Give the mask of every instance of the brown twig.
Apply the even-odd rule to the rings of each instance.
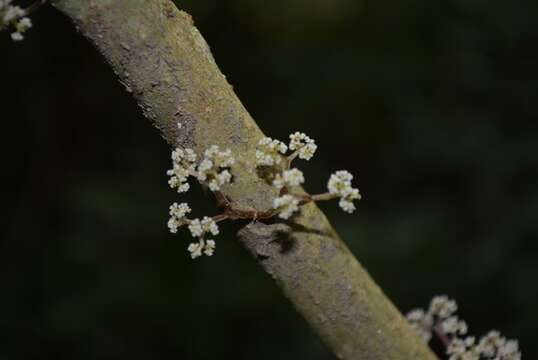
[[[221,214],[220,214],[213,217],[213,221],[216,223],[229,219],[229,215],[225,213]]]
[[[42,6],[47,3],[48,0],[38,0],[36,1],[23,10],[24,12],[24,16],[25,16],[29,15],[37,10]]]
[[[439,325],[438,325],[433,328],[433,333],[442,343],[445,347],[448,347],[450,345],[451,341],[451,340],[443,331]]]

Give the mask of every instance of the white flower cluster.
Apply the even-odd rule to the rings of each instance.
[[[279,192],[279,196],[273,199],[273,211],[260,212],[256,210],[239,212],[234,210],[229,202],[224,213],[213,218],[207,216],[200,219],[188,219],[186,215],[192,211],[186,202],[179,204],[175,203],[170,206],[170,218],[167,225],[171,233],[177,233],[179,227],[187,224],[192,236],[199,240],[187,246],[193,260],[203,254],[211,256],[215,248],[215,240],[206,240],[204,236],[208,233],[216,236],[219,232],[216,222],[229,218],[255,219],[272,217],[276,215],[283,219],[288,219],[299,210],[300,206],[313,201],[329,200],[340,197],[340,206],[347,212],[353,212],[355,208],[353,201],[361,198],[359,191],[351,186],[352,175],[346,171],[338,171],[330,177],[328,184],[329,192],[316,195],[289,192],[306,181],[303,172],[296,168],[290,168],[291,162],[297,157],[304,160],[310,160],[318,148],[313,139],[300,132],[291,133],[289,146],[280,141],[266,137],[260,140],[256,149],[256,166],[270,166],[267,179],[271,179],[273,185]],[[207,185],[211,191],[219,192],[222,186],[232,181],[232,175],[229,169],[234,165],[235,160],[230,150],[221,150],[217,145],[213,145],[204,152],[203,158],[198,164],[197,156],[193,150],[176,148],[172,153],[173,168],[167,171],[170,187],[175,188],[180,193],[187,192],[190,188],[188,181],[189,176],[195,177],[198,181]],[[288,150],[293,151],[287,155]],[[277,167],[273,165],[282,165]]]
[[[351,182],[354,177],[349,172],[344,170],[340,170],[331,175],[327,186],[329,193],[334,195],[340,197],[339,206],[346,212],[351,213],[356,210],[353,200],[360,200],[361,196],[358,189],[351,186]]]
[[[286,193],[285,195],[278,197],[273,200],[273,208],[279,211],[279,217],[283,219],[289,219],[295,212],[299,210],[299,199],[294,196]],[[305,182],[303,173],[295,167],[294,169],[286,170],[281,173],[276,175],[273,181],[273,186],[280,190],[286,187],[298,186]]]
[[[11,35],[12,40],[16,41],[20,41],[24,39],[23,33],[24,33],[33,26],[30,18],[26,17],[26,12],[18,6],[11,5],[12,0],[0,0],[0,29],[5,27],[12,26],[16,29]]]
[[[206,233],[210,233],[213,235],[219,235],[219,229],[216,223],[212,218],[206,216],[201,219],[196,219],[190,220],[188,227],[193,237],[199,238],[198,242],[190,244],[187,248],[191,255],[191,258],[194,259],[201,256],[202,253],[208,256],[212,256],[214,252],[215,246],[215,241],[211,239],[205,240],[204,237]]]
[[[298,157],[307,161],[311,159],[317,149],[317,145],[315,144],[314,140],[309,137],[304,133],[298,132],[294,132],[296,133],[290,135],[290,140],[289,149],[293,151],[297,151]]]
[[[299,199],[291,195],[288,194],[278,197],[273,200],[273,207],[279,211],[279,217],[283,219],[289,219],[293,214],[299,210]]]
[[[191,255],[191,258],[194,259],[198,257],[202,256],[202,253],[208,256],[212,256],[214,252],[215,246],[215,241],[213,240],[206,240],[200,239],[199,242],[189,244],[188,249]]]
[[[234,159],[230,150],[221,151],[218,146],[214,145],[205,151],[203,160],[197,165],[197,157],[192,149],[184,149],[176,148],[172,153],[173,168],[167,171],[167,175],[171,177],[168,182],[171,188],[176,188],[179,193],[187,192],[190,188],[188,181],[189,176],[194,176],[202,183],[206,183],[212,191],[219,191],[221,186],[231,182],[232,176],[229,169],[234,163]],[[214,219],[204,216],[201,220],[197,218],[191,220],[186,217],[192,211],[187,203],[173,203],[170,207],[170,218],[168,222],[168,227],[171,233],[177,233],[179,227],[188,223],[188,227],[193,237],[199,241],[189,244],[188,249],[192,259],[205,255],[212,256],[215,249],[215,241],[211,239],[205,239],[205,235],[209,233],[216,236],[220,231]]]
[[[294,168],[289,170],[285,170],[282,174],[277,174],[273,182],[273,186],[280,190],[285,187],[299,186],[304,183],[305,179],[303,174],[299,169]]]
[[[295,132],[289,136],[290,140],[289,146],[278,140],[267,137],[261,139],[258,144],[256,155],[257,165],[262,166],[270,166],[282,164],[283,156],[284,158],[289,148],[292,152],[287,158],[292,159],[297,156],[301,159],[310,160],[313,156],[317,149],[317,146],[313,140],[305,134],[300,132]]]
[[[282,161],[282,156],[287,152],[288,148],[284,143],[278,140],[274,140],[268,137],[260,139],[256,152],[257,165],[268,166],[279,165]]]
[[[205,151],[204,158],[199,165],[197,169],[197,177],[200,182],[206,182],[212,191],[219,191],[221,186],[231,182],[232,176],[228,169],[234,164],[235,160],[230,150],[221,151],[218,146],[214,145]]]
[[[288,169],[292,160],[297,157],[304,160],[310,160],[316,152],[317,148],[315,141],[304,133],[300,132],[296,132],[289,135],[290,141],[289,146],[278,140],[275,140],[268,137],[262,138],[259,142],[256,151],[256,162],[257,166],[271,166],[283,164],[284,170],[275,174],[272,182],[273,186],[281,192],[281,196],[273,199],[273,208],[279,212],[279,218],[288,219],[298,210],[301,203],[301,198],[289,193],[286,188],[302,185],[305,181],[304,176],[302,172],[296,168]],[[328,194],[323,194],[316,197],[308,197],[306,202],[310,201],[325,200],[337,197],[340,197],[339,206],[346,212],[351,213],[356,210],[353,201],[362,199],[359,191],[351,186],[351,181],[353,177],[349,172],[341,170],[331,175],[328,184]],[[288,149],[293,153],[286,155]]]
[[[167,171],[167,175],[171,177],[168,182],[171,188],[177,188],[177,192],[180,193],[186,192],[191,188],[187,181],[189,176],[195,173],[195,164],[197,157],[192,149],[183,149],[177,148],[172,152],[173,168]]]
[[[518,342],[514,340],[508,340],[500,335],[498,331],[491,331],[476,343],[475,338],[471,336],[463,338],[459,337],[467,334],[468,328],[466,323],[454,315],[457,310],[457,305],[455,301],[450,299],[446,296],[438,296],[433,298],[427,312],[421,309],[417,309],[413,310],[407,314],[407,319],[411,325],[423,339],[427,342],[431,339],[433,331],[436,329],[451,341],[447,344],[446,354],[449,355],[449,360],[480,360],[484,359],[497,360],[521,360],[521,355],[519,349]]]
[[[191,220],[188,227],[193,237],[203,237],[206,233],[210,233],[213,235],[219,235],[219,229],[217,225],[213,219],[209,217],[204,216],[202,220],[197,219]]]
[[[219,231],[217,224],[212,218],[206,216],[202,220],[196,219],[191,220],[186,217],[191,211],[190,207],[185,203],[178,204],[174,202],[170,207],[169,215],[171,216],[168,222],[168,226],[171,233],[177,233],[178,228],[186,223],[193,237],[198,238],[198,242],[192,243],[188,246],[188,250],[191,254],[191,258],[196,258],[202,255],[202,253],[208,256],[212,256],[215,248],[215,244],[214,240],[205,240],[203,236],[207,233],[211,233],[213,235],[218,235]]]
[[[187,203],[182,203],[178,205],[175,201],[170,207],[169,215],[171,216],[168,222],[168,227],[171,233],[177,233],[177,229],[182,225],[190,221],[186,219],[186,215],[191,212],[191,210]]]
[[[483,359],[502,360],[520,360],[521,358],[518,342],[514,340],[508,340],[500,335],[499,331],[490,331],[489,333],[481,338],[478,343],[476,343],[475,337],[470,336],[463,339],[457,338],[452,339],[447,349],[447,355],[450,355],[449,360],[479,360]]]

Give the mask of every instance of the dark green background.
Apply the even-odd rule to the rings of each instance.
[[[350,0],[239,0],[227,1],[193,0],[180,3],[194,18],[224,72],[262,129],[270,136],[285,139],[290,132],[300,129],[316,139],[320,149],[314,161],[301,164],[307,176],[306,188],[314,192],[322,190],[331,171],[345,168],[355,174],[364,197],[357,214],[345,215],[334,203],[322,204],[334,225],[369,272],[402,311],[427,304],[432,295],[446,294],[457,299],[473,334],[480,335],[493,328],[520,341],[525,360],[538,358],[538,242],[538,70],[537,30],[538,2],[467,0],[430,1]],[[190,239],[185,228],[175,237],[166,231],[168,205],[180,198],[165,184],[170,151],[98,54],[64,17],[48,6],[33,17],[35,25],[23,43],[12,43],[7,33],[0,33],[2,193],[0,260],[0,359],[329,359],[333,357],[235,239],[236,224],[224,225],[214,257],[191,262],[185,249]],[[210,199],[196,186],[189,198],[197,216],[214,211]]]

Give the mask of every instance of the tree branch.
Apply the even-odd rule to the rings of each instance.
[[[144,112],[171,145],[192,148],[199,154],[207,147],[214,144],[231,149],[239,158],[232,170],[236,179],[235,183],[223,189],[223,193],[238,211],[268,211],[277,192],[252,172],[255,145],[263,135],[219,70],[206,43],[194,25],[190,16],[180,11],[168,0],[55,0],[53,5],[70,17],[82,33],[89,38],[109,63],[127,90],[133,94]],[[401,360],[436,359],[426,345],[413,331],[402,316],[363,269],[334,231],[322,212],[313,204],[307,204],[292,224],[265,225],[261,223],[254,223],[241,230],[239,236],[242,242],[258,260],[262,266],[276,281],[298,310],[340,359]]]

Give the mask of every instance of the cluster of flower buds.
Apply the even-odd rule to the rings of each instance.
[[[339,205],[345,212],[351,213],[356,210],[353,200],[360,200],[361,196],[358,189],[352,187],[351,183],[353,176],[349,172],[344,170],[340,170],[331,175],[327,185],[329,193],[334,195],[340,198]]]
[[[11,33],[11,37],[13,41],[20,41],[24,39],[24,33],[32,27],[31,19],[26,16],[27,12],[19,7],[11,4],[13,0],[0,0],[0,29],[6,28],[12,26],[15,31]]]
[[[171,177],[168,182],[171,188],[177,188],[177,193],[182,193],[187,192],[190,188],[187,178],[195,173],[197,156],[192,149],[184,149],[176,148],[172,153],[173,168],[167,171],[167,175]]]
[[[284,143],[278,140],[274,140],[268,137],[260,139],[256,152],[257,165],[264,166],[268,166],[279,165],[283,159],[283,155],[287,152],[288,148]]]
[[[190,188],[188,181],[188,176],[195,176],[201,183],[205,183],[213,191],[219,191],[221,186],[231,182],[232,176],[229,169],[235,162],[230,150],[221,151],[218,146],[214,145],[205,151],[203,160],[196,166],[197,157],[192,149],[176,149],[172,152],[173,168],[167,171],[167,175],[170,176],[169,183],[170,187],[177,188],[178,193],[187,192]]]
[[[171,158],[173,163],[172,169],[168,170],[167,174],[170,178],[168,182],[171,188],[177,189],[178,193],[186,193],[190,188],[188,181],[190,176],[195,177],[199,182],[208,186],[211,191],[220,191],[222,185],[232,182],[232,176],[229,169],[235,162],[230,150],[221,151],[218,146],[214,145],[204,152],[204,158],[197,164],[197,156],[193,150],[188,148],[184,149],[177,148],[173,150]],[[211,239],[206,239],[206,234],[218,235],[219,231],[218,225],[214,219],[205,215],[201,220],[197,218],[191,219],[187,218],[187,214],[191,213],[191,209],[187,203],[173,203],[170,207],[170,218],[168,222],[168,228],[171,233],[177,233],[179,227],[183,225],[187,225],[193,237],[197,239],[197,242],[191,243],[187,249],[193,259],[205,255],[212,256],[215,249],[215,241]]]
[[[205,157],[198,166],[196,175],[199,181],[207,183],[211,191],[219,191],[221,186],[231,182],[232,176],[229,170],[230,167],[234,164],[235,160],[230,150],[220,151],[219,146],[214,145],[205,151]]]
[[[262,138],[258,143],[256,151],[257,166],[269,166],[280,165],[285,159],[287,164],[292,160],[297,157],[304,160],[310,160],[313,156],[317,149],[317,146],[313,140],[305,134],[300,132],[295,132],[289,136],[290,139],[289,146],[278,140],[267,137]],[[286,156],[288,149],[292,152]]]
[[[262,138],[258,143],[255,154],[256,166],[268,167],[272,184],[279,192],[279,196],[273,199],[273,210],[265,217],[278,216],[283,219],[288,219],[300,210],[300,206],[310,202],[340,198],[339,206],[346,212],[352,212],[356,209],[352,201],[361,199],[358,189],[351,187],[352,174],[343,170],[332,174],[327,184],[328,192],[316,195],[310,195],[293,191],[305,182],[304,174],[297,168],[290,168],[292,161],[297,158],[309,161],[318,149],[313,139],[300,132],[295,132],[289,136],[290,140],[289,145],[277,140],[269,138]],[[231,183],[233,177],[230,169],[236,162],[230,149],[222,150],[214,144],[204,151],[203,157],[199,162],[194,150],[176,148],[172,153],[173,168],[167,171],[169,177],[169,185],[180,193],[187,192],[190,188],[188,181],[189,177],[193,177],[216,193],[220,192],[222,186]],[[205,240],[206,233],[217,235],[219,231],[216,222],[230,217],[229,212],[213,218],[207,217],[200,219],[188,219],[187,215],[192,211],[186,202],[179,204],[175,203],[170,208],[170,217],[168,224],[170,232],[176,233],[181,225],[188,225],[193,237],[197,238],[198,242],[189,244],[188,249],[192,258],[196,258],[204,254],[209,256],[213,254],[215,246],[214,240]],[[244,218],[258,218],[255,210],[251,217]]]
[[[314,140],[309,137],[305,134],[300,132],[296,132],[292,134],[291,133],[290,138],[289,149],[296,152],[299,158],[305,160],[310,160],[313,156],[317,149],[317,145],[315,144]]]
[[[302,195],[294,195],[289,189],[305,183],[303,172],[295,168],[289,169],[292,161],[297,158],[309,161],[315,154],[317,147],[314,140],[302,132],[296,132],[289,135],[290,141],[288,146],[282,142],[266,137],[261,139],[256,150],[256,156],[257,166],[272,166],[274,173],[273,186],[279,190],[281,195],[273,200],[273,207],[279,214],[279,218],[288,219],[299,210],[300,204],[310,201],[326,200],[340,197],[339,205],[344,211],[351,213],[356,210],[353,200],[360,200],[361,196],[358,189],[352,187],[351,182],[353,176],[345,170],[338,171],[330,176],[327,187],[329,191],[324,194],[314,195],[306,198]]]
[[[187,215],[192,211],[186,202],[181,204],[173,203],[170,207],[170,218],[168,222],[168,227],[171,233],[177,233],[179,227],[188,223],[188,227],[193,237],[198,239],[198,241],[190,244],[188,247],[192,259],[202,256],[202,253],[208,256],[212,256],[215,248],[215,241],[211,239],[205,239],[205,234],[210,233],[213,235],[218,235],[219,231],[217,224],[212,218],[205,216],[202,220],[198,219],[188,219]]]
[[[215,221],[209,217],[205,216],[201,219],[203,220],[197,219],[190,220],[188,226],[191,233],[193,237],[198,238],[198,243],[192,243],[188,246],[188,250],[191,254],[191,258],[194,259],[202,255],[202,251],[206,256],[212,256],[215,248],[215,241],[211,239],[205,240],[204,238],[206,233],[210,233],[213,235],[219,235],[219,229]]]
[[[481,360],[485,359],[498,360],[520,360],[521,356],[517,340],[508,340],[500,335],[499,331],[491,331],[476,342],[475,337],[471,336],[462,337],[467,334],[468,328],[466,323],[454,315],[458,308],[456,302],[450,299],[446,296],[437,296],[433,298],[427,311],[420,309],[413,310],[407,314],[407,319],[410,324],[425,341],[429,342],[433,334],[439,335],[446,346],[446,352],[450,360]]]

